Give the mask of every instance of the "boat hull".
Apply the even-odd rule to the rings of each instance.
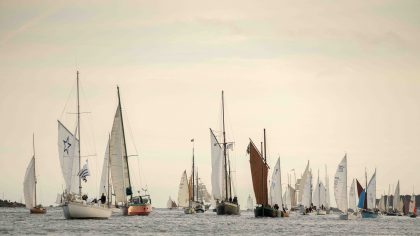
[[[194,208],[186,207],[188,208],[184,208],[184,213],[187,214],[194,214],[195,213],[195,209]]]
[[[318,208],[317,213],[317,215],[325,215],[328,213],[324,210],[319,210]]]
[[[145,204],[136,204],[130,205],[127,207],[123,207],[123,215],[131,216],[136,215],[142,215],[146,216],[150,214],[152,212],[152,208],[151,204],[147,203]]]
[[[281,212],[280,216],[283,217],[289,217],[289,212],[287,212],[281,211]]]
[[[373,211],[368,211],[364,210],[361,212],[362,218],[376,218],[378,217],[378,213]]]
[[[90,205],[82,203],[74,202],[70,202],[63,205],[63,212],[66,219],[108,219],[111,215],[113,210],[104,205],[103,206],[95,205]]]
[[[47,208],[39,207],[34,207],[30,209],[30,213],[33,214],[45,214],[47,210],[45,209]]]
[[[237,204],[232,203],[228,202],[222,202],[218,204],[216,208],[217,210],[217,215],[240,215],[240,206]]]
[[[271,207],[265,206],[258,206],[254,209],[254,213],[255,217],[278,217],[279,215],[279,211]]]

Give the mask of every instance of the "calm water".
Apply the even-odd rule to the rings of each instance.
[[[398,217],[380,217],[376,219],[363,219],[351,221],[339,221],[337,215],[317,216],[302,216],[298,214],[293,214],[288,218],[277,218],[273,219],[267,218],[254,218],[252,212],[242,212],[241,216],[217,216],[212,212],[207,212],[203,214],[186,215],[180,210],[155,209],[150,216],[138,216],[124,217],[115,212],[109,220],[65,220],[61,208],[49,208],[47,215],[30,215],[27,209],[0,208],[0,235],[10,234],[14,235],[31,234],[83,234],[104,235],[109,234],[134,235],[138,234],[157,235],[187,235],[224,234],[231,235],[280,234],[300,235],[304,234],[317,235],[333,234],[372,235],[400,235],[415,234],[420,235],[420,218]]]

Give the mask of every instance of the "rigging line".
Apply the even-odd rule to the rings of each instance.
[[[73,83],[72,87],[69,94],[68,94],[66,102],[64,107],[63,108],[63,109],[60,116],[60,120],[62,120],[63,116],[64,113],[67,107],[67,105],[71,97],[71,95],[72,95],[75,88],[75,83]]]

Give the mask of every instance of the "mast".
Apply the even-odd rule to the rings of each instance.
[[[107,175],[107,184],[108,186],[107,191],[108,208],[110,208],[110,204],[112,200],[110,198],[110,172],[111,156],[111,151],[110,142],[111,136],[109,133],[108,150],[108,163],[107,168],[108,166],[107,170],[108,168]]]
[[[318,209],[320,209],[320,204],[321,206],[320,199],[321,201],[320,196],[320,191],[321,185],[319,179],[319,168],[318,170]]]
[[[35,184],[34,186],[35,192],[34,196],[35,194],[35,207],[37,206],[36,201],[37,203],[36,198],[36,187],[37,181],[36,174],[35,153],[34,135],[34,132],[33,134],[33,150],[34,166],[34,176]]]
[[[232,184],[231,171],[230,160],[230,156],[228,156],[228,166],[229,182],[229,195],[231,199],[232,197]]]
[[[79,170],[78,170],[80,173],[81,165],[81,151],[80,126],[80,110],[79,93],[79,71],[77,71],[77,131],[79,132],[77,132],[79,143],[78,157],[79,159]],[[79,176],[79,195],[83,194],[82,193],[81,179]]]
[[[194,155],[194,139],[192,139],[193,144],[193,148],[192,163],[192,201],[194,201],[195,194],[194,193],[194,181],[195,175],[194,168],[195,170]],[[198,191],[198,188],[197,189]]]
[[[226,134],[225,130],[224,109],[224,92],[222,89],[222,112],[223,130],[223,142],[224,152],[224,156],[225,178],[225,190],[226,196],[225,200],[228,201],[228,188],[227,177],[228,173],[227,168],[227,163],[226,146]]]
[[[199,200],[199,181],[198,172],[198,168],[197,166],[196,181],[196,188],[197,194],[196,199],[197,197],[197,203]]]
[[[366,183],[365,187],[366,185],[365,191],[365,195],[364,208],[367,209],[368,209],[367,204],[367,195],[368,197],[367,192],[368,185],[367,182],[367,172],[365,167],[365,185]]]
[[[120,94],[119,90],[119,86],[117,86],[118,98],[119,107],[121,118],[122,130],[124,146],[125,155],[124,158],[126,162],[127,166],[128,181],[130,192],[130,200],[132,199],[133,193],[131,187],[131,182],[129,168],[128,162],[128,158],[126,144],[125,134],[124,127],[123,117],[121,105]]]
[[[281,166],[280,155],[279,158],[279,171],[280,175],[279,173],[280,184],[279,182],[280,186],[282,186],[281,179],[281,172],[282,174],[281,170]],[[283,200],[283,194],[281,190],[280,195],[282,206],[282,207],[286,205],[284,203]]]
[[[266,165],[266,131],[264,127],[264,162]],[[264,184],[264,170],[263,166],[265,165],[262,165],[262,176],[261,181],[262,179],[262,184],[261,186],[265,185]],[[264,186],[263,188],[264,202],[265,200],[268,196],[267,197],[267,193],[264,193]],[[264,205],[262,208],[262,214],[264,217]]]

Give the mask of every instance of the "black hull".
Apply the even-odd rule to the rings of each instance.
[[[228,202],[220,202],[216,207],[217,216],[218,215],[240,215],[240,206],[237,204],[232,203]]]
[[[279,211],[273,208],[265,206],[265,207],[258,206],[254,209],[254,213],[255,217],[278,217],[279,215]]]

